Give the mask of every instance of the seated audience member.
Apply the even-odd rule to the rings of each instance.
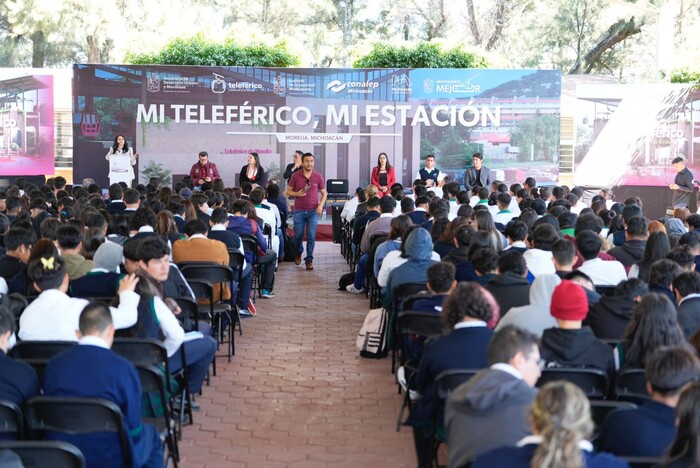
[[[340,216],[344,220],[350,222],[354,218],[358,205],[362,202],[366,201],[364,190],[360,187],[356,188],[355,195],[344,203],[343,209]]]
[[[261,219],[263,230],[265,225],[270,226],[271,240],[269,248],[274,251],[278,258],[280,257],[280,238],[277,236],[278,224],[277,216],[270,207],[272,206],[264,201],[265,191],[262,187],[257,187],[250,192],[249,199],[255,208],[257,217]],[[211,215],[214,210],[210,210],[208,214]],[[208,222],[206,226],[210,226]]]
[[[70,282],[69,291],[71,296],[87,298],[92,297],[112,297],[116,294],[122,275],[118,272],[123,256],[123,248],[118,244],[111,242],[105,242],[96,250],[93,261],[94,263],[94,268],[84,276]]]
[[[432,251],[432,241],[427,230],[420,226],[412,225],[404,232],[401,238],[402,240],[398,250],[391,251],[387,253],[381,265],[381,267],[377,275],[377,282],[384,293],[387,286],[389,277],[393,271],[395,269],[407,262],[408,258],[406,252],[407,247],[406,242],[409,236],[416,230],[423,229],[428,236],[428,241],[431,243],[428,250],[430,258],[433,262],[440,261],[440,257],[436,252]],[[417,249],[415,243],[418,238],[414,238],[414,244],[413,249]],[[423,239],[423,233],[421,233],[420,238]],[[421,281],[427,281],[427,277],[426,279]]]
[[[52,359],[46,369],[44,379],[44,395],[51,397],[74,397],[106,399],[117,405],[121,411],[132,451],[131,467],[163,467],[163,449],[159,434],[153,426],[141,424],[142,389],[138,373],[133,364],[111,350],[115,329],[109,309],[100,303],[88,303],[80,313],[78,327],[74,332],[74,339],[78,339],[78,345]],[[126,466],[118,436],[112,433],[99,432],[87,434],[73,435],[52,433],[51,437],[76,445],[84,455],[88,466],[111,467],[116,468]]]
[[[509,467],[558,467],[623,468],[628,466],[626,462],[605,453],[593,453],[593,446],[589,440],[593,432],[594,426],[591,416],[590,404],[587,397],[580,388],[569,382],[559,381],[545,384],[538,394],[529,412],[533,434],[525,437],[514,444],[493,450],[478,457],[471,467],[476,468]]]
[[[513,326],[507,326],[495,333],[488,346],[487,357],[490,368],[483,370],[453,391],[447,401],[445,412],[445,424],[449,467],[460,467],[471,461],[477,456],[490,450],[505,445],[513,445],[530,433],[530,424],[525,412],[532,404],[537,393],[534,387],[540,376],[540,359],[537,336]]]
[[[23,312],[20,318],[20,330],[18,336],[22,340],[52,341],[76,341],[75,331],[78,327],[78,321],[82,310],[88,303],[86,299],[72,298],[67,295],[69,280],[64,260],[59,256],[52,256],[35,259],[29,264],[28,274],[36,289],[40,291],[39,295]],[[120,279],[118,293],[120,300],[119,308],[110,307],[115,327],[119,329],[127,328],[135,324],[137,319],[137,306],[140,298],[134,291],[138,279],[132,274]]]
[[[543,334],[544,330],[557,326],[557,322],[550,312],[550,307],[554,290],[561,283],[561,279],[556,275],[539,275],[532,284],[529,291],[529,305],[514,307],[500,320],[496,328],[497,331],[508,325],[513,325],[530,332],[539,337]]]
[[[14,276],[22,270],[29,258],[33,246],[37,241],[35,233],[33,229],[21,227],[11,227],[5,234],[4,239],[5,249],[5,253],[0,260],[0,276],[9,284]]]
[[[363,234],[368,224],[375,219],[379,218],[380,214],[379,197],[373,197],[368,199],[367,204],[367,212],[362,215],[356,216],[353,222],[353,230],[352,241],[353,249],[359,249]]]
[[[700,466],[700,383],[695,382],[682,392],[676,407],[676,435],[667,453],[666,459],[664,463],[664,467],[675,468],[683,468]]]
[[[22,265],[22,270],[13,277],[5,292],[14,293],[19,293],[25,296],[30,297],[36,296],[38,293],[28,275],[28,264],[32,261],[43,256],[51,256],[58,255],[58,250],[53,242],[47,239],[39,239],[34,245],[27,260],[27,265]]]
[[[528,228],[526,224],[519,220],[512,220],[505,225],[504,233],[508,242],[508,246],[503,250],[513,250],[518,251],[523,254],[527,251],[527,246],[525,242],[528,235]]]
[[[636,217],[644,217],[644,215],[641,206],[633,203],[628,205],[626,202],[620,216],[622,220],[622,224],[624,229],[609,233],[607,240],[615,246],[620,246],[624,244],[626,240],[626,234],[625,230],[629,221]]]
[[[272,250],[268,250],[268,245],[256,221],[249,217],[253,208],[251,203],[247,200],[236,200],[232,206],[233,216],[229,216],[229,224],[227,229],[239,235],[251,235],[257,238],[258,244],[257,261],[262,271],[262,287],[264,296],[271,298],[276,296],[272,291],[275,274],[274,268],[277,258],[275,254]],[[253,265],[253,252],[246,252],[245,257],[246,262]],[[250,307],[250,302],[248,310],[252,315],[253,311]],[[247,315],[245,311],[241,311],[243,315]]]
[[[682,271],[686,272],[695,271],[695,258],[691,251],[690,247],[684,246],[675,246],[666,256],[666,258],[673,261],[678,264]]]
[[[517,214],[514,214],[510,209],[512,198],[508,193],[499,193],[496,198],[498,210],[494,215],[493,218],[494,223],[499,224],[502,226],[506,226],[513,218],[517,217]]]
[[[184,352],[187,365],[187,377],[190,393],[195,394],[199,392],[215,353],[217,345],[211,335],[184,341],[184,331],[171,310],[163,301],[159,283],[167,279],[170,267],[168,259],[169,251],[167,244],[159,237],[140,241],[138,250],[139,264],[139,283],[136,287],[140,294],[138,321],[134,326],[119,333],[119,335],[158,339],[162,334],[169,359],[169,368],[172,374],[178,372],[183,366],[181,347]],[[201,224],[201,220],[194,220],[189,222],[197,223]]]
[[[12,336],[15,331],[15,321],[13,316],[6,307],[0,305],[0,400],[10,401],[20,407],[29,399],[39,394],[39,382],[36,371],[28,364],[22,361],[13,359],[8,356],[9,343]]]
[[[555,269],[555,273],[562,279],[567,274],[573,271],[573,265],[577,262],[578,258],[576,254],[576,248],[573,243],[570,242],[566,239],[559,239],[552,244],[552,259]]]
[[[364,215],[368,213],[368,201],[372,198],[377,196],[378,190],[376,186],[369,184],[365,189],[364,201],[360,202],[355,210],[354,217],[350,218],[348,221],[353,223],[354,227],[354,221],[359,217]]]
[[[581,254],[583,259],[583,264],[577,269],[586,274],[593,282],[595,286],[616,286],[627,278],[627,275],[623,265],[618,261],[604,261],[598,257],[602,244],[602,240],[598,235],[591,231],[582,231],[576,235],[576,242],[578,249]]]
[[[469,225],[462,225],[453,232],[453,243],[455,248],[450,251],[442,260],[453,264],[456,268],[456,277],[457,281],[471,281],[477,279],[474,269],[469,256],[471,242],[474,231]]]
[[[287,224],[288,214],[288,204],[286,198],[281,195],[279,185],[275,183],[268,183],[266,190],[266,202],[272,206],[274,212],[276,206],[279,217],[279,228],[285,231]]]
[[[649,457],[660,457],[666,453],[675,436],[675,416],[674,409],[677,405],[681,392],[693,382],[700,380],[700,362],[693,352],[686,348],[663,348],[650,355],[645,366],[646,387],[651,399],[635,409],[619,409],[610,413],[605,419],[597,444],[599,449],[620,456]]]
[[[198,219],[202,221],[206,225],[208,225],[210,216],[209,214],[210,210],[208,203],[208,199],[207,195],[201,192],[195,192],[190,199],[196,211],[196,215]]]
[[[562,238],[556,228],[549,224],[543,223],[535,227],[532,233],[532,240],[533,248],[529,249],[523,254],[528,270],[534,279],[541,274],[553,274],[556,272],[555,267],[552,261],[552,254],[551,250],[553,243]]]
[[[685,336],[688,340],[700,327],[700,273],[695,271],[681,273],[672,280],[672,287],[678,303],[677,312],[678,322]]]
[[[409,217],[404,214],[392,219],[392,220],[389,232],[387,236],[387,240],[378,246],[375,253],[373,269],[375,277],[378,277],[380,269],[386,256],[390,252],[399,250],[401,245],[401,240],[404,236],[404,233],[413,225]]]
[[[130,238],[124,242],[126,243],[150,237],[157,236],[156,230],[157,224],[157,220],[155,212],[149,207],[144,206],[139,208],[130,215],[128,222]]]
[[[601,370],[607,373],[611,380],[614,375],[615,368],[612,349],[608,344],[597,339],[590,327],[581,325],[588,312],[588,306],[586,294],[581,286],[568,280],[562,280],[561,284],[554,290],[551,301],[550,310],[558,325],[543,331],[540,349],[542,357],[548,367],[574,367],[593,368]]]
[[[676,298],[672,290],[672,282],[675,277],[682,273],[682,269],[675,261],[667,259],[663,259],[655,262],[650,267],[648,284],[650,292],[658,293],[666,296],[675,306],[676,302]]]
[[[123,213],[126,208],[126,206],[123,200],[124,196],[124,191],[119,184],[115,183],[110,185],[108,189],[109,195],[109,202],[106,206],[108,213],[113,214],[119,214]]]
[[[493,332],[486,327],[493,314],[492,303],[487,297],[488,293],[479,285],[463,282],[447,297],[443,311],[443,320],[450,333],[442,336],[428,345],[420,361],[416,382],[416,389],[420,397],[411,408],[409,424],[413,426],[414,438],[419,468],[432,466],[430,455],[432,445],[434,384],[435,377],[445,370],[454,369],[479,369],[487,366],[487,351]]]
[[[608,253],[614,257],[626,267],[630,267],[635,264],[641,261],[644,255],[648,234],[648,227],[646,219],[642,217],[636,217],[629,220],[625,233],[626,239],[624,244],[620,246],[612,248]]]
[[[602,339],[621,340],[627,327],[631,321],[634,307],[649,290],[647,284],[637,278],[631,278],[617,285],[613,296],[604,296],[595,304],[590,305],[588,314],[583,324],[590,327],[597,338]]]
[[[401,256],[406,260],[390,272],[386,282],[386,291],[384,297],[384,303],[387,309],[392,305],[394,289],[403,284],[412,283],[423,283],[427,282],[427,268],[436,262],[432,257],[432,241],[428,232],[424,229],[420,227],[414,226],[410,231],[406,239],[402,244],[401,249]]]
[[[407,214],[412,221],[416,225],[420,225],[424,224],[427,220],[427,213],[429,206],[429,200],[425,194],[416,198],[415,203],[415,209]]]
[[[455,233],[463,226],[467,226],[469,222],[468,219],[461,217],[456,217],[446,225],[447,226],[438,239],[434,240],[433,249],[435,251],[440,255],[441,259],[446,258],[452,250],[456,249],[455,240]],[[439,221],[433,224],[433,231],[439,225]]]
[[[125,209],[121,212],[129,217],[140,207],[141,202],[140,195],[139,191],[131,188],[127,188],[124,192],[123,197],[123,201],[125,205]]]
[[[502,317],[506,316],[509,311],[512,307],[518,307],[530,304],[529,300],[530,283],[526,280],[527,270],[523,255],[516,251],[506,251],[498,258],[498,274],[490,280],[486,288],[494,297],[498,303]]]
[[[647,282],[649,281],[649,271],[652,264],[656,261],[666,258],[670,250],[670,244],[669,239],[665,232],[657,231],[649,235],[645,245],[645,249],[641,260],[630,267],[628,276],[631,278],[635,277]]]
[[[586,274],[577,270],[573,271],[568,273],[561,278],[563,279],[570,280],[578,284],[583,287],[588,299],[589,308],[593,304],[595,304],[599,302],[602,296],[596,291],[592,281]]]
[[[700,230],[693,228],[691,231],[683,235],[679,240],[678,245],[681,246],[687,246],[695,257],[696,270],[700,272]],[[689,219],[699,220],[697,221],[700,222],[700,214],[696,214],[691,216]]]
[[[442,310],[444,301],[457,285],[455,278],[455,269],[453,265],[446,262],[440,261],[427,268],[427,288],[430,295],[429,297],[414,300],[412,310],[426,312],[441,312]]]
[[[498,273],[498,264],[499,256],[493,248],[489,247],[483,247],[473,250],[470,256],[473,269],[477,277],[477,282],[482,286],[486,287],[491,279],[496,277]]]
[[[622,342],[616,349],[617,361],[620,369],[641,368],[646,367],[647,357],[657,350],[663,347],[684,347],[689,346],[677,321],[677,314],[674,306],[666,296],[654,293],[650,293],[643,296],[640,302],[635,305],[633,312],[632,320],[626,330]]]

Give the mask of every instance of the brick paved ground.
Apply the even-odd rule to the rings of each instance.
[[[292,263],[280,264],[275,290],[277,299],[257,299],[259,317],[243,320],[244,335],[237,338],[237,353],[230,364],[218,359],[218,374],[198,399],[202,410],[195,414],[195,424],[185,428],[181,447],[182,467],[358,467],[392,467],[415,466],[410,427],[395,432],[395,423],[400,402],[387,359],[377,361],[360,358],[353,343],[368,308],[367,298],[337,291],[337,279],[349,270],[336,245],[324,241],[317,244],[315,270],[309,271]]]

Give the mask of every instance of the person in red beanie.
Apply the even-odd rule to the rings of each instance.
[[[612,349],[608,344],[596,338],[591,328],[581,324],[588,314],[588,302],[586,293],[581,286],[569,280],[562,280],[561,284],[556,287],[553,294],[550,309],[551,315],[557,320],[558,328],[549,328],[543,332],[540,349],[542,358],[545,362],[547,368],[556,367],[597,368],[607,373],[610,381],[614,378],[615,367]]]

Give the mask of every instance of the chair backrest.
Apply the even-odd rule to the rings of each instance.
[[[145,365],[166,366],[168,361],[167,352],[163,343],[155,339],[149,338],[115,338],[111,349],[116,353],[135,365]]]
[[[564,380],[572,383],[580,387],[589,398],[605,398],[607,394],[608,384],[608,377],[606,373],[600,369],[588,368],[545,368],[542,372],[536,386],[540,387],[549,382]]]
[[[199,317],[198,312],[198,306],[196,302],[191,299],[191,297],[178,296],[171,298],[176,301],[182,312],[177,317],[183,327],[186,331],[199,330],[198,319]]]
[[[644,369],[627,369],[620,372],[617,377],[615,383],[615,394],[618,399],[629,400],[636,402],[648,400],[650,397],[646,389],[646,379]]]
[[[194,295],[196,300],[203,299],[211,300],[213,296],[214,287],[210,282],[203,279],[189,278],[187,282]]]
[[[241,252],[235,249],[227,249],[229,256],[229,266],[235,270],[242,269],[245,257]]]
[[[199,262],[195,264],[194,262],[189,262],[187,263],[179,264],[183,276],[187,279],[193,278],[206,280],[213,284],[218,283],[230,283],[237,280],[231,267],[227,265],[223,265],[212,262]]]
[[[438,399],[446,400],[452,391],[478,373],[482,369],[449,369],[438,374],[435,378],[435,394]]]
[[[112,402],[104,399],[94,398],[36,397],[28,401],[25,406],[25,414],[28,428],[33,431],[49,431],[73,435],[79,435],[97,432],[107,432],[116,433],[120,445],[124,463],[128,468],[132,467],[132,459],[130,443],[125,428],[122,415],[118,406]]]
[[[257,258],[258,244],[257,238],[253,235],[245,234],[241,234],[240,236],[243,247],[245,252],[247,253],[249,252],[253,254],[253,258],[255,259]]]
[[[412,311],[401,311],[398,316],[398,329],[401,334],[413,334],[426,337],[440,335],[443,331],[443,324],[440,314],[428,312]]]
[[[72,468],[83,468],[86,466],[85,459],[81,451],[73,445],[65,442],[57,441],[0,441],[0,451],[5,450],[9,450],[16,454],[22,461],[22,465],[26,468],[44,468],[49,467]]]
[[[367,265],[368,265],[366,272],[370,276],[374,276],[374,260],[376,255],[376,251],[379,245],[386,241],[387,235],[382,234],[378,234],[372,236],[370,240],[370,249],[368,253]]]
[[[605,400],[592,399],[589,400],[592,419],[597,429],[601,427],[608,414],[613,411],[619,409],[633,409],[638,406],[630,402],[623,401]]]
[[[11,436],[9,438],[22,439],[24,434],[23,417],[21,409],[15,403],[5,400],[0,400],[0,434],[4,436]]]
[[[394,288],[392,292],[393,298],[394,303],[393,304],[394,313],[399,313],[402,309],[402,303],[405,298],[421,291],[427,291],[427,284],[424,282],[421,283],[417,282],[407,283],[401,284]]]
[[[166,379],[163,371],[154,365],[137,364],[136,367],[140,378],[143,394],[149,393],[149,398],[157,395],[159,399],[158,406],[162,408],[165,423],[165,427],[170,427],[171,417],[169,409],[168,391],[166,389]]]
[[[59,354],[72,348],[77,343],[68,341],[20,341],[15,344],[10,353],[14,358],[25,360],[42,360],[47,361]]]
[[[11,293],[6,295],[6,298],[3,298],[3,302],[7,301],[6,305],[15,318],[18,319],[23,311],[28,305],[29,303],[25,296],[19,293]]]
[[[415,302],[419,300],[430,299],[436,296],[436,295],[431,294],[428,290],[424,290],[417,293],[404,298],[402,306],[403,310],[413,310]]]

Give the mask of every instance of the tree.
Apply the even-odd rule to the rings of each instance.
[[[477,54],[465,51],[460,47],[455,48],[445,51],[436,43],[422,42],[412,49],[405,47],[398,47],[382,43],[375,44],[372,51],[368,54],[354,62],[353,67],[358,68],[484,68],[488,66],[487,59]]]
[[[527,10],[532,7],[532,0],[497,0],[487,3],[492,6],[489,9],[483,6],[487,2],[482,2],[477,6],[481,6],[484,11],[475,8],[473,0],[466,0],[467,12],[466,19],[475,45],[479,46],[483,46],[486,51],[493,50],[505,35],[506,31],[513,19]]]
[[[518,123],[511,136],[511,144],[521,150],[518,156],[518,161],[526,161],[530,160],[530,153],[532,149],[535,161],[547,160],[552,162],[558,151],[560,125],[558,117],[546,114],[542,114],[538,112],[534,118],[522,121]]]
[[[223,43],[217,43],[206,40],[200,35],[187,39],[176,39],[167,44],[162,50],[151,54],[142,54],[126,53],[125,62],[136,64],[198,65],[217,66],[250,66],[273,67],[288,67],[298,64],[298,58],[290,54],[283,42],[271,47],[260,43],[243,46],[236,44],[234,40],[230,39]]]
[[[679,70],[675,70],[671,73],[670,80],[673,83],[692,83],[696,84],[700,86],[700,71],[695,71],[687,69],[681,69]]]

